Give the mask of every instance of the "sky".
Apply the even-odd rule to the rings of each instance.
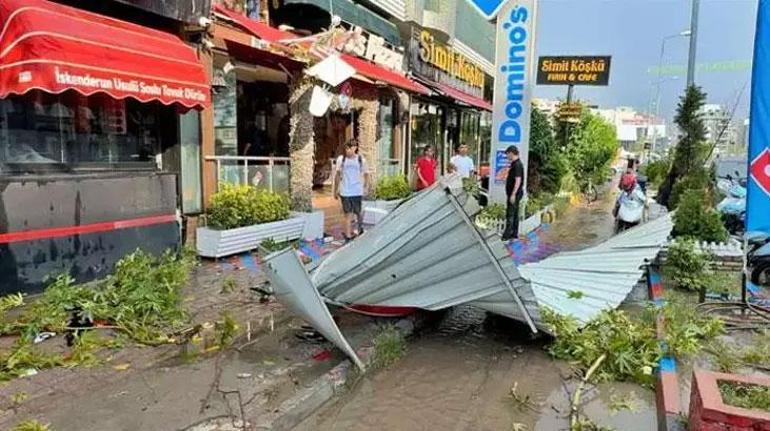
[[[656,72],[660,58],[661,42],[664,37],[677,34],[689,28],[691,4],[690,0],[539,0],[536,55],[612,55],[609,87],[575,87],[575,98],[603,107],[630,106],[646,112],[655,94],[654,83],[659,80]],[[735,105],[742,88],[746,88],[736,109],[736,118],[747,118],[750,94],[750,64],[752,57],[757,4],[759,0],[701,0],[696,62],[713,70],[697,72],[694,81],[708,93],[707,102],[724,105],[731,109]],[[670,120],[685,86],[689,37],[675,37],[666,41],[663,62],[664,73],[662,77],[660,115]],[[536,86],[535,97],[564,99],[566,93],[566,86]],[[733,70],[714,71],[727,63],[731,62]]]

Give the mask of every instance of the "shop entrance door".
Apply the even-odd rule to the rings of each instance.
[[[333,232],[333,227],[341,222],[342,217],[341,210],[341,204],[335,200],[332,194],[335,175],[335,163],[338,156],[343,154],[346,142],[357,137],[359,115],[357,111],[342,112],[338,111],[329,113],[323,117],[315,118],[314,128],[315,142],[313,184],[313,208],[317,210],[324,210],[327,232]]]

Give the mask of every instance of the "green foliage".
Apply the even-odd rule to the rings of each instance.
[[[298,240],[278,242],[271,238],[269,238],[259,243],[259,248],[266,253],[270,253],[282,250],[290,247],[295,248],[298,246],[299,242]]]
[[[502,204],[498,203],[493,203],[483,208],[479,214],[479,216],[484,218],[496,220],[504,220],[506,216],[506,206]]]
[[[742,383],[729,381],[718,381],[719,389],[725,404],[737,407],[754,410],[762,410],[770,413],[770,387]]]
[[[556,358],[570,361],[585,371],[603,354],[608,355],[594,374],[596,381],[630,381],[649,386],[653,381],[652,371],[661,356],[665,353],[681,358],[692,355],[703,348],[703,343],[710,341],[724,330],[723,322],[716,318],[698,314],[695,308],[679,297],[670,297],[661,310],[650,306],[641,317],[633,317],[621,310],[606,310],[581,327],[574,317],[561,315],[547,308],[541,309],[541,316],[556,338],[547,351]],[[665,334],[668,350],[664,353],[658,341],[654,323],[657,313],[662,313],[666,321]]]
[[[221,320],[216,323],[215,327],[217,346],[221,349],[225,348],[231,345],[237,336],[239,330],[239,326],[235,320],[229,312],[225,311],[221,313]]]
[[[667,260],[664,268],[664,272],[678,288],[690,291],[698,292],[707,288],[707,276],[709,272],[709,266],[711,259],[709,255],[698,250],[694,242],[689,239],[682,239],[672,244],[668,250]]]
[[[233,292],[236,291],[238,286],[236,281],[235,280],[232,276],[226,276],[222,283],[221,292],[223,294],[228,294]]]
[[[394,325],[388,325],[381,328],[380,332],[374,337],[374,356],[372,363],[375,369],[387,367],[398,361],[406,353],[406,341],[404,335]]]
[[[411,190],[406,176],[400,174],[396,175],[384,176],[380,177],[376,185],[375,194],[376,199],[387,200],[385,201],[392,200],[405,199],[411,195]]]
[[[14,426],[10,431],[51,431],[51,430],[48,424],[43,424],[35,420],[27,420],[22,422],[21,422]]]
[[[712,242],[723,242],[727,239],[729,235],[723,223],[719,213],[708,205],[708,200],[706,192],[702,190],[689,190],[684,193],[678,209],[674,216],[674,227],[672,231],[673,236],[678,237],[690,237],[698,240]]]
[[[698,86],[691,86],[686,89],[684,96],[680,98],[675,117],[675,122],[681,133],[680,138],[675,148],[669,171],[664,182],[660,187],[659,198],[660,203],[671,209],[675,208],[678,199],[671,200],[674,195],[673,189],[676,185],[680,190],[676,193],[680,195],[686,190],[694,187],[690,185],[679,185],[681,179],[702,170],[707,158],[709,150],[706,140],[706,130],[702,116],[701,110],[705,103],[706,95]],[[689,181],[697,181],[699,174]]]
[[[478,182],[475,178],[469,178],[462,178],[463,189],[466,193],[477,198],[480,196],[481,189]]]
[[[643,174],[647,177],[648,183],[654,187],[659,187],[662,183],[671,166],[669,160],[664,158],[660,160],[650,162],[642,166]]]
[[[596,184],[603,183],[609,169],[609,165],[615,156],[619,147],[615,127],[599,116],[585,109],[578,124],[570,129],[569,140],[566,156],[569,165],[582,191],[586,188],[589,180]]]
[[[288,198],[284,195],[260,189],[247,185],[241,185],[223,184],[221,190],[214,194],[211,198],[207,215],[207,219],[209,227],[222,230],[248,226],[287,219],[290,214],[290,203]]]
[[[525,217],[529,217],[533,215],[538,211],[543,209],[554,201],[554,196],[551,194],[546,192],[534,195],[529,195],[527,198],[525,210]]]
[[[572,290],[567,292],[567,297],[571,299],[582,299],[584,296],[584,292],[579,290]]]
[[[562,179],[569,169],[555,136],[550,121],[544,113],[534,106],[531,113],[531,124],[529,141],[530,145],[527,180],[529,196],[536,195],[544,192],[555,193],[559,191]]]
[[[654,326],[631,318],[625,312],[618,310],[605,311],[581,328],[574,318],[557,314],[549,309],[542,309],[540,313],[556,338],[548,350],[551,355],[557,358],[572,361],[583,370],[587,370],[604,353],[607,357],[595,374],[596,381],[606,381],[611,380],[632,381],[648,385],[652,383],[651,369],[656,366],[661,353],[660,347],[657,341]]]
[[[700,168],[679,179],[672,189],[669,204],[670,208],[677,208],[683,196],[687,191],[694,190],[703,194],[705,204],[710,207],[713,206],[713,196],[711,196],[713,180],[708,170],[704,168]]]
[[[117,346],[115,341],[100,337],[92,331],[84,330],[78,333],[72,351],[65,357],[38,351],[32,341],[39,332],[48,331],[60,333],[66,331],[73,313],[94,321],[109,322],[118,331],[132,340],[144,344],[157,344],[170,342],[169,334],[181,328],[187,321],[187,315],[182,307],[181,289],[186,281],[193,262],[189,255],[168,252],[158,259],[138,250],[123,258],[117,265],[113,275],[91,287],[72,285],[73,281],[67,274],[55,278],[38,300],[32,303],[21,313],[12,320],[3,315],[4,335],[19,334],[19,339],[10,351],[0,357],[0,380],[8,380],[23,374],[28,369],[44,369],[59,366],[96,365],[99,361],[95,354],[98,349]]]
[[[721,319],[702,314],[697,310],[693,301],[689,300],[687,296],[674,294],[667,297],[667,303],[661,310],[665,323],[665,340],[668,347],[668,353],[678,358],[685,358],[693,356],[704,348],[706,344],[718,336],[724,333],[725,329],[724,323]]]

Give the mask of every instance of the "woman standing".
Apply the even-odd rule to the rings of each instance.
[[[417,175],[417,183],[416,188],[418,191],[429,187],[436,182],[436,173],[438,165],[437,161],[434,156],[434,149],[429,145],[423,148],[423,155],[416,160],[415,171]]]

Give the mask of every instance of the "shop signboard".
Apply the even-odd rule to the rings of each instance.
[[[404,68],[404,53],[398,52],[387,43],[384,38],[373,34],[365,34],[362,29],[357,28],[349,33],[349,38],[345,39],[345,43],[342,47],[343,51],[371,61],[375,63],[396,71],[403,72]]]
[[[539,57],[537,69],[537,85],[578,85],[607,86],[609,81],[611,56],[543,56]]]
[[[198,25],[200,18],[208,18],[211,11],[211,0],[133,0],[114,0],[164,17],[179,21]]]
[[[433,33],[425,29],[413,28],[410,46],[410,61],[411,69],[417,74],[430,80],[444,84],[483,99],[483,92],[486,79],[486,75],[481,67],[452,47],[438,40]]]
[[[498,185],[505,185],[509,169],[511,163],[508,161],[506,153],[504,149],[498,149],[495,154],[495,163],[492,165],[496,168],[493,173],[494,175],[494,183]]]
[[[511,145],[517,146],[520,152],[520,157],[526,170],[528,158],[528,150],[532,89],[534,85],[533,72],[537,0],[508,0],[500,9],[497,20],[496,72],[494,90],[491,161],[492,172],[496,174],[508,168],[508,162],[497,155]],[[490,200],[494,202],[505,202],[505,181],[496,177],[494,181],[490,181]]]

